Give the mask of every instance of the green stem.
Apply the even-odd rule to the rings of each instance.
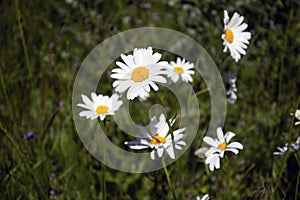
[[[177,200],[176,194],[174,189],[171,183],[171,182],[168,170],[167,169],[164,159],[165,158],[162,158],[162,162],[164,171],[166,176],[169,187],[171,189],[173,197],[174,200]]]
[[[13,139],[10,135],[7,130],[0,121],[0,128],[5,134],[9,139],[10,140],[17,151],[20,157],[20,160],[25,160],[25,162],[23,162],[29,172],[33,177],[37,185],[37,187],[40,191],[44,191],[43,188],[40,183],[37,177],[35,172],[33,170],[30,164],[30,161],[25,157],[24,157],[23,153],[19,148],[17,144],[15,143]],[[43,198],[44,199],[46,199],[46,196],[44,192],[42,192]]]
[[[206,88],[204,89],[203,89],[197,92],[196,95],[197,97],[207,92],[209,92],[209,90],[210,89]]]
[[[11,102],[9,99],[8,94],[8,88],[5,82],[4,77],[4,73],[5,75],[3,68],[2,70],[3,66],[1,64],[0,66],[0,82],[2,87],[3,93],[6,103],[7,107],[9,111],[8,113],[10,118],[11,123],[14,119],[15,119],[14,114],[12,107]]]
[[[107,199],[106,190],[107,192],[106,187],[106,165],[102,163],[101,172],[101,186],[102,196],[102,200],[106,200]],[[106,117],[103,122],[104,132],[105,134],[107,126],[105,125],[107,124]],[[106,163],[106,143],[102,144],[104,145],[105,152],[104,153],[104,163]],[[98,117],[99,124],[101,127],[101,123],[102,124],[100,119]]]
[[[179,165],[178,167],[178,162],[175,161],[176,171],[177,176],[180,182],[181,196],[182,199],[185,199],[185,191],[183,185],[183,180],[181,175]]]
[[[278,103],[280,103],[281,99],[280,100],[282,93],[282,86],[284,70],[284,61],[285,59],[288,46],[288,40],[289,34],[292,18],[294,13],[294,9],[291,9],[289,13],[288,21],[285,32],[284,37],[283,47],[283,51],[281,52],[279,74],[279,79],[278,96]]]
[[[299,187],[300,175],[300,170],[298,170],[297,181],[295,191],[295,198],[293,199],[297,200],[298,198],[298,191]],[[298,168],[300,168],[300,162],[299,158],[297,154],[297,152],[295,153],[295,157],[296,159],[298,164]]]
[[[277,178],[275,187],[273,191],[272,196],[274,198],[275,193],[277,190],[279,186],[280,181],[283,174],[284,168],[286,165],[287,160],[289,155],[291,142],[293,133],[293,129],[294,125],[295,115],[293,115],[293,118],[292,118],[289,130],[289,139],[287,151],[285,153],[283,161],[284,164],[281,167],[279,172],[279,176]],[[298,107],[299,101],[299,99],[296,105],[296,107]]]
[[[21,22],[22,16],[19,7],[19,0],[15,0],[16,17],[17,17],[18,28],[20,32],[20,35],[23,49],[25,57],[26,64],[29,72],[29,77],[31,83],[32,79],[33,71],[32,72],[30,61],[27,47],[24,35],[24,32],[23,27]]]
[[[182,186],[183,181],[178,164],[179,163],[175,161],[175,165],[176,173],[177,177],[181,184],[180,185],[181,192],[182,198],[183,199],[185,199],[185,193],[183,185]],[[175,152],[175,145],[174,136],[173,132],[174,132],[173,128],[168,120],[167,121],[168,125],[170,128],[170,132],[172,140],[173,150],[174,148],[174,154]],[[171,119],[173,120],[175,119],[177,114]]]
[[[228,158],[229,157],[225,156],[225,162],[226,160],[225,164],[226,162],[225,167],[225,172],[226,172],[225,174],[227,178],[228,189],[227,190],[227,199],[232,199],[231,195],[232,189],[232,183],[231,185],[232,176],[230,172],[231,172],[231,171]]]

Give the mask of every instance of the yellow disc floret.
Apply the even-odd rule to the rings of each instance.
[[[141,66],[136,68],[132,71],[131,78],[132,80],[136,82],[141,82],[149,77],[149,69],[147,67]]]
[[[225,33],[225,39],[226,39],[228,43],[232,43],[234,39],[234,36],[233,32],[229,29],[227,29]]]
[[[166,143],[166,139],[165,138],[160,136],[157,134],[153,136],[151,142],[150,140],[150,144],[153,144]]]
[[[175,66],[173,70],[177,73],[180,74],[184,73],[184,69],[182,67],[176,66],[176,68]]]
[[[227,145],[224,141],[222,144],[221,142],[218,146],[219,149],[224,150],[227,148]]]
[[[109,107],[101,105],[96,108],[96,113],[99,114],[106,114],[109,109]]]

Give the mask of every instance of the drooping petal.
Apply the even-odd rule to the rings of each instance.
[[[166,150],[171,159],[175,159],[175,155],[174,151],[173,146],[169,146]]]

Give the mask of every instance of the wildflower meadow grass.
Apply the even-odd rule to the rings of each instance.
[[[117,1],[94,0],[34,1],[5,0],[0,3],[0,39],[2,46],[0,50],[0,131],[1,135],[0,190],[0,199],[114,199],[118,200],[187,199],[203,200],[214,199],[300,199],[300,55],[300,4],[298,0],[252,0],[222,1],[173,0],[151,1],[131,0]]]

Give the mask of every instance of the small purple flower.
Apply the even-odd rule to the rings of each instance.
[[[210,178],[212,182],[215,182],[217,178],[215,177],[217,176],[212,175],[214,176],[210,176],[212,177]]]
[[[154,13],[153,11],[152,16],[155,21],[157,21],[161,18],[159,16],[155,11]]]
[[[50,177],[53,178],[57,177],[56,176],[56,175],[53,171],[51,174],[50,172]]]
[[[190,14],[191,19],[192,18],[196,18],[197,16],[196,12],[192,11]]]
[[[55,47],[56,43],[55,45],[55,42],[51,41],[49,44],[49,48],[51,48],[51,49]]]
[[[269,20],[268,22],[270,26],[274,26],[275,22],[273,20]]]
[[[176,187],[180,186],[180,181],[176,181],[175,184],[175,186],[178,186]]]
[[[130,21],[132,17],[130,15],[126,15],[124,18],[125,23],[126,22],[129,22]]]
[[[217,16],[217,14],[218,14],[216,10],[215,9],[211,11],[211,15],[213,16]]]
[[[146,9],[150,9],[152,7],[151,3],[146,3],[142,2],[141,4],[140,2],[140,7]]]
[[[63,109],[65,104],[64,103],[61,99],[58,104],[59,108]]]
[[[201,176],[198,174],[196,174],[195,179],[196,180],[200,179]]]
[[[77,35],[76,38],[77,43],[82,43],[83,40],[81,36]]]
[[[187,199],[192,199],[193,197],[193,195],[189,193],[188,195],[187,193]]]
[[[239,125],[242,126],[242,127],[246,125],[245,121],[244,120],[240,120],[242,121],[239,121]]]
[[[136,22],[137,25],[140,25],[144,22],[140,19],[137,19]]]
[[[240,162],[241,165],[244,165],[246,162],[245,158],[244,160],[243,158]]]
[[[55,191],[51,189],[49,192],[50,196],[51,196],[55,195]]]
[[[31,131],[27,132],[24,136],[24,140],[29,140],[34,138],[38,135],[34,132]]]

